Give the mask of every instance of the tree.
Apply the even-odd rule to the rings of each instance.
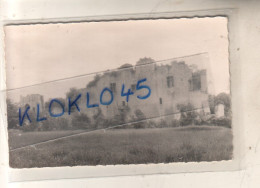
[[[137,109],[136,111],[135,109],[135,114],[137,118],[137,120],[140,120],[138,121],[143,120],[146,118],[143,112],[139,109]]]
[[[66,93],[66,97],[68,100],[69,97],[74,99],[80,94],[79,90],[74,87],[73,88],[69,88],[71,89]]]
[[[155,60],[149,57],[148,58],[146,57],[142,58],[141,58],[137,61],[136,65],[142,65],[155,63]]]
[[[64,106],[64,110],[67,111],[67,107],[66,102],[64,98],[54,98],[61,102]],[[45,109],[49,110],[47,109],[49,109],[49,105],[52,99],[49,99],[49,100],[45,102]],[[52,106],[52,108],[56,108],[54,107],[60,108],[60,105],[56,103],[53,103]]]
[[[64,105],[65,103],[65,106],[68,106],[67,104],[68,104],[68,98],[71,98],[71,100],[75,100],[80,93],[80,91],[78,89],[74,88],[70,88],[70,90],[66,93],[66,97],[67,103],[65,101]],[[71,112],[75,112],[76,111],[76,107],[74,105],[71,109]],[[66,107],[65,110],[66,112],[67,110],[66,111],[67,107]]]
[[[42,122],[37,122],[36,119],[37,115],[35,111],[31,110],[28,111],[28,116],[30,117],[31,123],[29,120],[25,118],[22,125],[23,126],[19,126],[21,130],[22,129],[24,131],[33,131],[38,129],[42,124]],[[26,104],[25,108],[20,109],[24,112],[26,111],[24,110],[28,107],[27,106]]]
[[[225,116],[229,116],[231,112],[231,98],[229,94],[222,92],[223,93],[219,93],[217,96],[211,95],[208,96],[208,100],[211,113],[214,114],[215,112],[215,106],[219,104],[223,104],[225,108],[224,111],[225,109]]]
[[[210,111],[210,113],[213,114],[215,113],[215,96],[214,95],[210,95],[209,93],[208,100]]]
[[[12,103],[10,99],[7,99],[6,104],[7,102],[7,113],[8,129],[18,128],[17,127],[19,126],[18,111],[18,107],[13,103]]]
[[[222,104],[228,108],[230,108],[231,100],[231,98],[229,94],[223,93],[218,94],[215,98],[215,102],[216,106],[218,104]]]
[[[123,107],[117,110],[119,110],[118,112],[120,113],[115,114],[114,117],[109,119],[108,122],[108,126],[118,126],[117,128],[126,128],[126,126],[119,126],[120,125],[127,123],[128,118],[127,120],[127,118],[129,114],[130,110],[131,109],[127,106],[123,106]]]
[[[134,124],[134,128],[144,128],[146,126],[146,122],[142,120],[145,120],[146,118],[145,114],[139,109],[138,109],[136,110],[135,111],[135,115],[137,119],[136,118],[137,122],[135,123]]]
[[[94,127],[97,128],[106,128],[107,125],[106,122],[105,118],[102,112],[101,108],[98,108],[98,109],[97,113],[93,115],[93,118],[95,122],[94,123]]]
[[[97,82],[101,79],[101,76],[98,74],[96,74],[93,80],[88,83],[86,87],[87,88],[88,88],[96,86]]]

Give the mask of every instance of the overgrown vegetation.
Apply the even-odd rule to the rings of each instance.
[[[194,109],[193,105],[189,103],[187,104],[178,104],[177,107],[181,114],[180,123],[181,126],[194,125],[194,121],[195,119],[198,115],[198,114]]]
[[[100,79],[102,77],[98,74],[96,75],[95,75],[94,79],[87,84],[86,88],[88,88],[96,86],[96,85]]]
[[[72,121],[71,125],[72,123],[73,128],[80,129],[86,129],[91,128],[91,121],[89,117],[88,118],[87,114],[83,113],[75,113],[74,115],[73,113]]]
[[[144,112],[140,109],[136,109],[133,111],[128,105],[124,106],[118,107],[118,113],[111,117],[105,116],[100,107],[96,108],[96,112],[92,115],[82,112],[78,113],[78,112],[74,105],[71,111],[73,112],[70,116],[66,115],[56,118],[52,117],[51,118],[47,112],[41,112],[41,117],[47,117],[48,121],[37,122],[35,119],[37,116],[36,112],[32,110],[29,111],[29,115],[32,121],[30,123],[26,117],[23,126],[19,126],[19,119],[18,106],[7,99],[8,129],[20,129],[24,131],[48,131],[55,130],[78,129],[101,129],[110,127],[125,128],[134,128],[138,129],[143,128],[160,128],[196,125],[223,126],[226,127],[231,128],[231,103],[230,95],[223,93],[221,93],[216,96],[209,94],[208,101],[211,114],[205,114],[198,112],[191,103],[183,104],[178,104],[177,108],[180,114],[179,118],[172,117],[164,118],[157,118],[148,120]],[[66,94],[66,99],[71,98],[76,98],[80,92],[77,88],[71,88]],[[215,107],[219,104],[224,104],[224,117],[219,117],[215,116]],[[65,107],[65,112],[68,112],[66,100],[62,98],[57,98]],[[100,76],[96,74],[95,78],[88,88],[96,84],[100,78]],[[60,109],[60,105],[54,102],[52,108]],[[50,101],[49,99],[45,104],[45,109],[48,109]],[[130,125],[124,126],[127,123],[133,123]]]

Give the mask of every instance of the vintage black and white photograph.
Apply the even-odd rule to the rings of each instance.
[[[207,17],[201,18],[163,19],[93,22],[40,24],[12,25],[5,26],[5,53],[6,63],[8,138],[9,136],[9,163],[11,168],[28,168],[74,166],[120,165],[200,162],[206,162],[229,160],[233,160],[233,142],[230,81],[228,49],[228,19],[224,17]]]

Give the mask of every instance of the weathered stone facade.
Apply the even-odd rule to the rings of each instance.
[[[183,62],[171,61],[173,60],[165,61],[159,64],[150,58],[144,58],[139,60],[135,66],[128,64],[123,65],[116,70],[105,72],[96,76],[91,82],[87,83],[86,87],[76,91],[81,94],[81,96],[77,103],[80,109],[80,113],[85,113],[92,121],[96,121],[93,117],[101,111],[104,119],[112,119],[116,116],[124,111],[126,115],[124,122],[128,122],[133,121],[136,111],[140,110],[147,119],[156,118],[161,118],[170,120],[180,118],[180,109],[178,109],[178,105],[183,105],[192,104],[194,110],[195,110],[201,114],[205,114],[209,113],[207,85],[207,74],[206,70],[198,70],[195,65],[189,66]],[[24,97],[21,96],[20,103],[22,107],[30,106],[31,111],[37,112],[37,103],[39,105],[42,116],[47,115],[49,108],[45,107],[43,96],[38,94],[32,94]],[[108,105],[100,105],[100,94],[104,88],[109,88],[113,94],[113,102]],[[142,100],[136,96],[146,96],[149,90],[145,89],[136,89],[137,82],[143,79],[147,80],[140,85],[146,85],[151,89],[151,93],[149,97]],[[65,108],[65,112],[63,116],[71,122],[74,112],[79,113],[75,107],[71,115],[69,115],[66,109],[68,109],[68,99],[66,99],[64,104]],[[52,113],[57,114],[62,113],[61,105],[52,105]],[[122,96],[122,83],[125,86],[124,93],[127,93],[128,89],[132,92],[127,103],[126,96]],[[87,105],[87,92],[89,95],[89,103],[99,105],[98,107],[88,108]],[[110,101],[111,95],[107,92],[102,97],[103,101]],[[75,100],[75,97],[70,100]]]
[[[121,111],[126,108],[129,108],[128,118],[132,118],[131,117],[137,109],[141,110],[147,118],[161,117],[171,115],[176,118],[180,118],[178,107],[177,109],[178,104],[192,104],[195,110],[204,113],[209,113],[207,86],[207,74],[206,70],[196,70],[196,71],[183,62],[169,61],[159,65],[149,58],[143,58],[138,61],[136,67],[128,64],[122,66],[115,71],[108,71],[100,75],[96,75],[95,79],[88,84],[86,88],[81,90],[82,96],[86,96],[87,91],[89,94],[91,103],[99,103],[100,93],[105,86],[112,90],[114,97],[113,103],[107,106],[98,105],[100,107],[86,109],[86,97],[83,97],[80,102],[80,108],[84,110],[91,118],[98,110],[100,108],[105,117],[112,118]],[[150,97],[144,100],[137,99],[138,94],[142,96],[147,94],[147,90],[144,89],[137,91],[136,86],[137,81],[146,78],[147,80],[144,84],[151,88],[151,93]],[[125,84],[125,93],[129,88],[134,94],[129,96],[129,100],[127,103],[126,97],[122,97],[121,94],[122,84]],[[110,95],[104,95],[104,101],[109,100]]]
[[[29,94],[31,95],[23,96],[25,97],[21,96],[20,97],[20,103],[21,107],[26,107],[28,104],[33,112],[37,112],[37,104],[39,104],[39,109],[40,111],[44,111],[44,99],[42,95],[38,94]]]

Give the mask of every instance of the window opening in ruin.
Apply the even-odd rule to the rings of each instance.
[[[193,90],[192,81],[191,80],[187,80],[189,81],[189,90],[192,91]]]
[[[131,90],[133,93],[136,89],[136,84],[132,84],[131,86]]]
[[[189,80],[189,90],[192,91],[201,90],[201,79],[200,75],[193,75],[191,80]]]
[[[162,98],[160,98],[160,104],[162,104]]]
[[[167,79],[167,84],[168,88],[174,87],[174,81],[173,76],[168,76]]]
[[[112,92],[115,92],[116,90],[116,83],[110,83],[110,88]]]
[[[200,75],[193,75],[192,77],[192,81],[193,91],[200,90],[201,88],[201,80]]]

